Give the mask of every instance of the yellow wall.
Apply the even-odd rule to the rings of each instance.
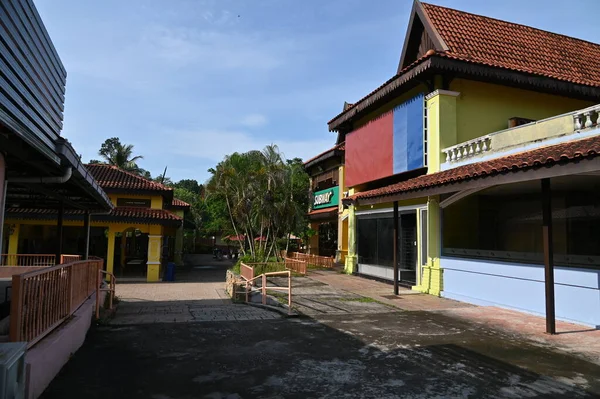
[[[163,197],[160,195],[144,195],[122,194],[118,194],[110,193],[109,198],[113,204],[113,205],[117,206],[117,198],[142,199],[151,199],[151,209],[163,209]]]
[[[450,90],[460,92],[457,103],[457,112],[456,116],[458,136],[456,144],[494,132],[508,128],[508,119],[512,117],[521,117],[536,120],[542,119],[594,105],[594,102],[572,99],[564,97],[493,84],[460,79],[454,79],[450,85]]]
[[[466,248],[478,248],[479,244],[479,237],[477,233],[479,230],[479,199],[477,195],[472,195],[458,201],[444,209],[444,230],[443,234],[444,246],[450,248],[463,248],[465,241],[471,245]],[[456,226],[462,226],[458,230]]]
[[[440,165],[443,161],[441,154],[442,149],[453,145],[457,143],[457,100],[459,93],[450,91],[438,90],[426,96],[426,102],[428,121],[427,120],[428,134],[427,148],[428,154],[428,173],[434,173],[440,171]]]

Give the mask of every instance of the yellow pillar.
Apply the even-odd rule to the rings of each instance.
[[[345,261],[345,273],[350,274],[357,271],[357,257],[356,234],[356,221],[355,206],[351,205],[348,210],[348,254]]]
[[[106,267],[106,271],[110,273],[114,273],[114,261],[115,239],[115,231],[109,226],[107,237],[108,242],[107,243]]]
[[[426,101],[428,121],[428,139],[427,143],[428,147],[428,173],[434,173],[440,171],[440,165],[445,161],[445,157],[442,155],[441,150],[451,146],[457,144],[457,121],[456,116],[457,98],[461,93],[445,90],[436,90],[426,96]]]
[[[150,225],[148,248],[147,277],[147,282],[156,282],[160,280],[161,259],[163,238],[161,226]]]
[[[423,266],[423,277],[421,283],[421,288],[422,292],[438,296],[440,295],[443,288],[443,271],[440,266],[441,244],[441,209],[439,205],[439,199],[436,197],[429,197],[427,205],[427,266]]]
[[[10,236],[9,237],[8,250],[8,254],[12,254],[16,255],[18,252],[19,234],[21,225],[19,224],[15,224],[14,226],[14,230]],[[9,233],[8,229],[4,231],[4,235]]]

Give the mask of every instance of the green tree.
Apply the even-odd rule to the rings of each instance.
[[[244,234],[246,242],[242,249],[245,254],[246,248],[254,258],[267,258],[278,251],[281,238],[286,238],[286,248],[291,233],[299,234],[307,228],[306,218],[308,185],[309,180],[299,159],[285,161],[276,145],[269,145],[262,151],[252,151],[245,153],[234,153],[228,156],[214,168],[210,169],[211,176],[206,187],[207,193],[206,198],[220,198],[225,204],[229,230],[236,235]],[[263,240],[255,240],[256,237],[263,237]]]
[[[100,147],[99,154],[107,164],[116,166],[122,169],[138,174],[143,174],[146,172],[137,165],[137,161],[144,158],[140,155],[134,156],[133,153],[134,146],[131,144],[122,144],[117,136],[106,140]]]

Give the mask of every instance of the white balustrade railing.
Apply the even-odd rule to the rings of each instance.
[[[446,156],[446,162],[455,162],[478,155],[491,150],[491,136],[486,135],[443,149],[442,151]]]
[[[600,105],[596,105],[582,110],[575,111],[573,115],[574,123],[574,130],[580,130],[585,129],[600,125]]]

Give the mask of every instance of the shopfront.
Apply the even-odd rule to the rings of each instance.
[[[339,187],[335,186],[326,189],[314,192],[312,200],[312,209],[309,213],[309,219],[311,224],[311,228],[315,234],[311,240],[310,253],[322,256],[335,257],[338,246],[338,219]]]
[[[390,280],[394,279],[394,249],[397,250],[396,258],[398,262],[398,280],[401,285],[412,286],[417,285],[417,276],[419,272],[419,248],[426,245],[418,240],[419,229],[418,224],[419,209],[413,207],[399,208],[398,217],[398,234],[396,246],[394,246],[394,215],[392,207],[371,211],[357,211],[357,244],[358,254],[357,273],[364,275]]]

